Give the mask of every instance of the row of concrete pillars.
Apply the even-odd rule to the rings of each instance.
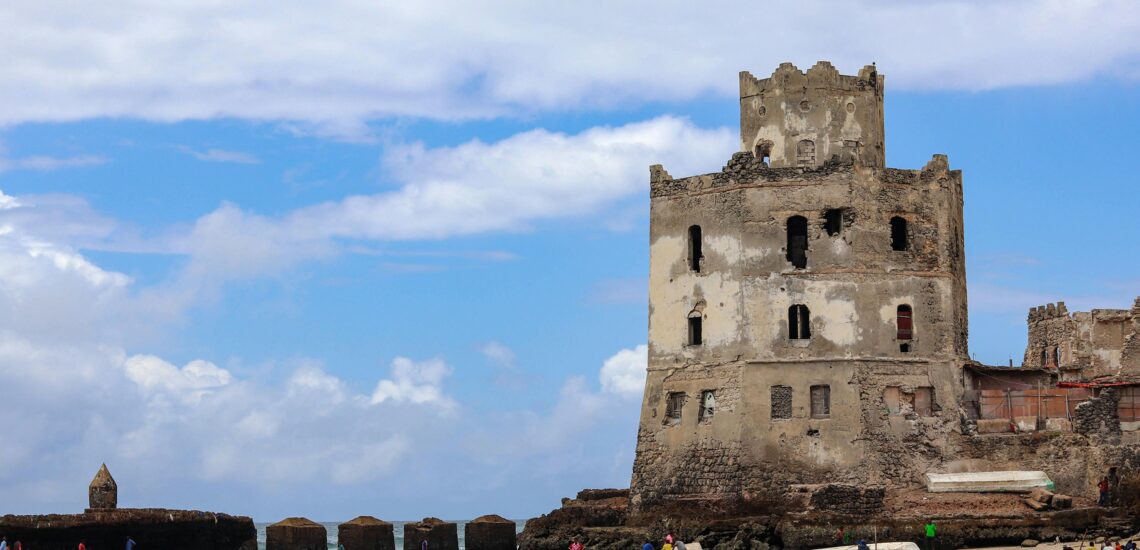
[[[327,534],[324,526],[305,518],[289,518],[266,527],[266,550],[327,550]],[[361,516],[338,526],[338,543],[346,550],[395,550],[393,524],[370,516]],[[465,550],[517,550],[516,523],[496,515],[486,515],[465,524]],[[419,522],[409,522],[404,525],[403,550],[424,550],[423,543],[427,543],[426,550],[458,550],[457,524],[434,518],[426,518]]]

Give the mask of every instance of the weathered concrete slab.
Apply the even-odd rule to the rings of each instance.
[[[394,550],[394,537],[393,524],[383,521],[371,516],[360,516],[338,526],[338,544],[343,546],[344,550]]]
[[[404,528],[404,537],[403,550],[422,550],[422,542],[427,542],[427,550],[458,550],[457,524],[450,522],[446,522],[437,518],[428,517],[420,522],[405,523]]]
[[[327,550],[327,533],[324,526],[306,518],[292,517],[266,527],[266,550]]]
[[[945,474],[927,473],[926,478],[927,490],[931,492],[1029,492],[1036,488],[1053,489],[1053,483],[1043,471],[995,471],[993,472],[976,472]]]
[[[1050,418],[1046,420],[1046,431],[1068,432],[1072,432],[1072,422],[1065,418]]]
[[[517,546],[516,523],[496,515],[485,515],[465,524],[465,550],[515,550]]]

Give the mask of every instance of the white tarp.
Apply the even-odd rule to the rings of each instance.
[[[975,472],[944,474],[926,473],[926,483],[928,492],[1028,492],[1036,488],[1044,488],[1052,490],[1054,484],[1043,471],[995,471],[993,472]]]

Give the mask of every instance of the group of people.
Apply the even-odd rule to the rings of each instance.
[[[665,535],[664,541],[660,548],[657,548],[652,541],[647,539],[642,547],[642,550],[686,550],[685,543],[678,539],[671,533]],[[569,550],[586,550],[579,537],[574,537],[569,546]]]
[[[1110,542],[1106,540],[1100,550],[1137,550],[1137,545],[1132,539],[1123,544],[1119,541]],[[1098,550],[1093,542],[1089,542],[1087,550]],[[1062,550],[1077,550],[1067,545],[1062,547]]]
[[[0,550],[24,550],[24,548],[21,541],[17,540],[10,545],[7,540],[6,536],[0,538]],[[128,535],[125,545],[125,550],[135,550],[136,546],[136,542]],[[85,540],[81,539],[76,550],[88,550]]]

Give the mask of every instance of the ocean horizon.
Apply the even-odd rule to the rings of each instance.
[[[346,520],[331,522],[318,522],[326,528],[328,550],[336,550],[338,526]],[[406,520],[404,521],[392,521],[395,541],[394,550],[402,550],[403,544],[404,524],[413,523],[420,520]],[[254,522],[257,530],[257,541],[259,550],[266,550],[266,527],[275,522]],[[464,526],[469,520],[444,520],[457,523],[458,546],[459,550],[465,550]],[[516,533],[521,533],[526,519],[510,519],[516,523]]]

